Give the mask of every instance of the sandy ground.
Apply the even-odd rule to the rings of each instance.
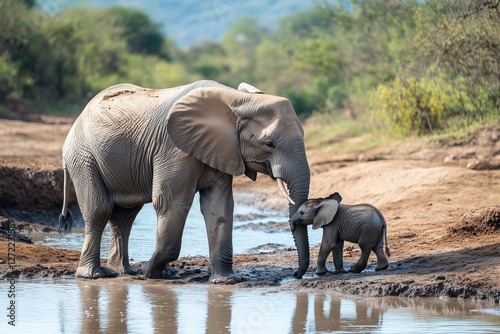
[[[429,148],[409,142],[381,148],[361,155],[309,154],[312,176],[310,197],[325,197],[336,191],[342,195],[344,204],[368,202],[378,207],[387,219],[389,245],[391,254],[389,270],[375,273],[375,255],[371,254],[369,266],[362,273],[328,274],[318,277],[314,275],[318,248],[311,248],[311,268],[302,281],[293,279],[292,273],[297,264],[297,253],[295,249],[278,250],[259,254],[234,256],[234,268],[243,278],[240,287],[273,286],[277,289],[326,289],[343,293],[372,296],[445,297],[485,300],[499,304],[500,295],[500,122],[487,124],[468,141],[449,148]],[[62,195],[62,175],[60,169],[60,152],[65,136],[71,125],[72,119],[45,117],[39,122],[0,120],[0,232],[14,223],[7,218],[13,218],[18,232],[28,229],[51,231],[46,225],[54,225],[60,208]],[[73,279],[80,253],[16,241],[15,246],[15,267],[9,267],[9,241],[0,233],[0,276],[4,279],[15,277],[19,279]],[[270,178],[261,175],[255,183],[243,177],[236,177],[234,183],[236,205],[246,203],[265,209],[287,210],[287,204]],[[210,264],[207,258],[182,258],[170,264],[177,273],[177,279],[164,280],[165,283],[207,282],[210,272]],[[360,254],[358,245],[345,243],[344,260],[346,268],[356,262]],[[144,278],[123,275],[115,279],[126,281]],[[244,192],[251,192],[252,196],[239,196]],[[334,270],[330,257],[328,268]],[[311,229],[309,233],[322,233]]]

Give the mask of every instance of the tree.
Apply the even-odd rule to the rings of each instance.
[[[26,50],[28,43],[37,38],[38,20],[33,14],[32,9],[35,4],[31,1],[24,1],[6,0],[0,2],[0,100],[13,93],[21,97],[25,87],[29,87],[34,83],[34,78],[31,73],[26,73],[23,68],[29,61],[26,56]]]
[[[129,52],[134,53],[140,53],[152,55],[156,55],[162,58],[168,59],[169,57],[164,48],[165,38],[160,29],[160,25],[156,23],[152,23],[149,16],[139,10],[120,6],[116,6],[108,9],[109,15],[114,24],[122,29],[122,37],[126,40]]]
[[[477,96],[486,93],[495,108],[500,108],[500,1],[496,0],[475,1],[461,0],[438,1],[434,0],[426,3],[417,14],[420,29],[417,42],[420,62],[424,64],[438,64],[437,66],[447,72],[451,79],[460,77],[462,81],[462,87],[469,96]],[[460,80],[454,80],[456,85],[460,85]],[[478,104],[478,109],[482,108]]]
[[[382,84],[371,94],[372,112],[377,119],[391,127],[394,131],[403,135],[416,134],[425,134],[452,127],[461,127],[490,117],[497,118],[500,105],[500,31],[500,20],[499,1],[480,1],[452,0],[446,1],[430,0],[415,8],[413,16],[416,27],[416,33],[410,43],[413,56],[404,58],[405,62],[395,81]]]

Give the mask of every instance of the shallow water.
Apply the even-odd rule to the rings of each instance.
[[[254,248],[264,245],[272,244],[266,249],[295,247],[292,235],[288,228],[288,212],[264,212],[245,205],[235,204],[234,216],[233,245],[233,254],[246,254],[252,252]],[[156,214],[151,203],[145,205],[136,218],[131,231],[129,245],[129,254],[133,261],[145,261],[149,260],[154,251],[157,225],[156,220]],[[208,256],[208,242],[204,220],[199,207],[199,198],[197,193],[186,221],[183,236],[180,257],[203,255]],[[35,243],[66,249],[81,250],[84,237],[82,228],[74,228],[72,233],[62,236],[56,234],[38,233],[29,234],[33,239]],[[101,257],[107,258],[110,236],[109,228],[106,227],[101,244]],[[321,232],[316,231],[316,233],[309,233],[310,246],[318,245],[321,241]],[[282,231],[276,231],[265,228],[265,224],[272,224],[277,222],[282,227]],[[262,224],[260,229],[245,228],[249,226],[259,224]]]
[[[160,281],[129,281],[125,283],[118,278],[93,281],[83,280],[15,282],[15,298],[8,297],[11,286],[8,281],[0,281],[0,310],[4,310],[0,322],[0,333],[269,333],[314,333],[335,331],[365,333],[500,333],[500,310],[490,304],[467,301],[433,299],[381,298],[369,298],[347,297],[325,291],[278,291],[271,288],[241,288],[237,286],[218,286],[207,284],[166,284]],[[251,207],[236,204],[233,238],[234,254],[248,253],[257,247],[271,243],[268,248],[294,247],[292,235],[287,228],[287,213],[260,212]],[[134,262],[148,260],[154,250],[154,240],[156,233],[156,215],[150,203],[138,215],[130,236],[130,252]],[[181,256],[208,255],[208,245],[203,218],[199,210],[198,198],[195,199],[184,230]],[[57,247],[80,250],[83,243],[83,235],[81,230],[61,238],[56,235],[32,234],[36,242]],[[8,325],[9,303],[15,301],[15,327]],[[105,231],[102,244],[102,257],[106,257],[109,246],[109,230]],[[310,231],[310,246],[319,244],[322,234]],[[272,222],[278,222],[283,231],[273,232],[265,226],[277,226]],[[252,229],[250,225],[260,223],[262,228]]]
[[[500,333],[500,312],[489,304],[467,301],[429,299],[385,298],[363,298],[347,297],[323,291],[305,291],[297,292],[272,290],[268,288],[239,288],[235,286],[220,286],[205,284],[174,285],[151,281],[124,282],[117,279],[91,281],[85,280],[29,282],[15,282],[15,328],[8,324],[8,282],[0,282],[0,307],[4,315],[0,317],[0,333],[205,333],[314,333],[335,331],[365,333]]]

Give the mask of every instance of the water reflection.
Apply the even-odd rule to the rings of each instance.
[[[143,325],[150,326],[150,332],[159,333],[199,332],[212,333],[247,333],[266,332],[271,324],[274,333],[308,333],[337,331],[350,332],[363,332],[387,329],[393,326],[407,326],[409,322],[422,323],[424,327],[430,325],[445,328],[451,324],[460,321],[461,326],[476,328],[478,318],[484,319],[486,315],[474,318],[471,312],[472,304],[453,301],[437,301],[417,299],[383,298],[356,298],[350,299],[326,292],[294,292],[240,289],[236,287],[225,287],[210,285],[174,285],[151,282],[144,284],[103,284],[79,280],[77,281],[83,312],[81,333],[114,332],[124,333],[140,331],[148,329],[130,321],[128,313],[138,313],[145,318]],[[133,309],[128,302],[134,298],[143,306]],[[400,312],[394,316],[393,311],[409,308],[413,311],[403,316]],[[386,312],[390,313],[388,326],[384,319]],[[492,329],[500,324],[498,318]]]
[[[314,329],[319,332],[330,331],[334,331],[357,332],[363,329],[378,329],[382,324],[382,318],[383,312],[378,306],[368,305],[365,301],[360,299],[354,301],[354,312],[347,312],[349,315],[343,315],[341,311],[348,311],[352,307],[353,301],[349,300],[343,300],[338,297],[333,297],[324,293],[314,295],[313,309],[314,317]],[[293,320],[293,333],[304,333],[308,332],[308,316],[310,295],[305,292],[300,292],[296,294],[296,305]]]
[[[231,317],[231,306],[229,301],[231,300],[232,291],[228,289],[214,289],[208,288],[208,307],[206,329],[206,333],[230,333]]]
[[[326,293],[314,294],[307,292],[292,293],[288,292],[253,292],[232,287],[206,286],[176,286],[152,283],[139,286],[143,291],[134,297],[130,295],[129,288],[135,286],[126,284],[111,284],[103,285],[78,279],[77,283],[82,303],[82,320],[81,333],[127,333],[135,328],[128,328],[128,312],[138,312],[130,309],[126,302],[132,298],[138,298],[144,303],[143,314],[150,315],[152,331],[156,333],[178,333],[186,329],[208,333],[252,333],[268,329],[271,323],[276,333],[304,333],[312,331],[332,331],[336,330],[357,331],[363,328],[376,329],[382,322],[382,311],[359,300],[355,301],[355,316],[341,316],[342,300],[338,297],[332,297]],[[349,307],[352,302],[344,300],[344,307]],[[311,313],[310,304],[311,297],[313,309]],[[149,308],[150,312],[145,311]]]
[[[89,284],[81,281],[77,281],[80,292],[82,304],[82,320],[81,333],[105,333],[114,331],[124,333],[128,333],[126,317],[127,311],[128,289],[125,285],[121,287],[102,286]],[[102,296],[107,296],[107,305],[103,306]]]
[[[409,328],[417,332],[457,333],[457,327],[462,332],[496,332],[500,326],[500,315],[491,305],[466,301],[429,299],[344,297],[325,291],[281,291],[271,288],[244,288],[236,286],[220,286],[205,284],[167,284],[163,281],[125,281],[118,278],[114,280],[100,280],[96,281],[78,280],[58,282],[18,282],[16,300],[19,315],[14,332],[81,333],[267,333],[272,328],[272,333],[308,333],[340,331],[345,332],[394,332],[394,329]],[[0,324],[0,333],[13,331],[3,320]],[[7,284],[0,283],[0,295],[6,295]],[[485,313],[476,311],[487,308]]]
[[[178,333],[178,316],[177,312],[178,308],[178,300],[177,295],[172,289],[158,289],[158,285],[144,285],[144,292],[149,299],[152,311],[152,320],[153,328],[155,333]]]

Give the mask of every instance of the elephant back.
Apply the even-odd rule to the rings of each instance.
[[[371,204],[358,204],[354,205],[340,204],[338,210],[336,217],[340,237],[347,241],[357,243],[361,235],[370,235],[372,234],[379,235],[382,231],[384,225],[377,210]]]
[[[144,119],[148,112],[152,116],[155,114],[166,114],[175,102],[195,89],[203,87],[221,87],[231,89],[231,88],[210,80],[202,80],[187,85],[163,89],[156,89],[146,88],[127,83],[120,84],[112,86],[102,91],[92,99],[82,113],[88,117],[103,123],[123,121],[134,121],[138,118]]]

